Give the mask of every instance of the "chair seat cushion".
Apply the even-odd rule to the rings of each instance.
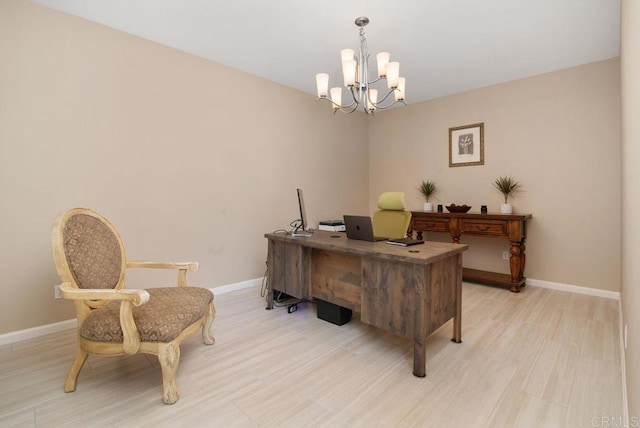
[[[175,339],[184,329],[200,319],[206,314],[209,304],[213,299],[213,293],[209,290],[197,287],[172,287],[168,288],[151,288],[146,290],[150,296],[149,301],[145,304],[133,307],[133,316],[142,342],[159,342],[168,343]],[[123,343],[123,335],[120,325],[120,301],[112,301],[107,304],[92,311],[82,324],[80,331],[80,336],[87,340],[99,342],[118,343]]]

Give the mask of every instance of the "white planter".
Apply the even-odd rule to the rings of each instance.
[[[433,210],[433,204],[431,203],[426,202],[424,203],[423,204],[423,211],[428,212],[432,212]]]
[[[500,211],[503,214],[512,214],[512,208],[511,204],[507,203],[505,204],[501,204]]]

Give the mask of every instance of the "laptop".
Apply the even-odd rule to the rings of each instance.
[[[343,215],[347,238],[352,239],[374,242],[387,240],[389,238],[381,237],[374,237],[371,217],[365,216]]]

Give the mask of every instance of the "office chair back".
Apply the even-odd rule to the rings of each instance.
[[[385,192],[380,195],[378,202],[378,207],[380,210],[375,212],[373,218],[373,227],[375,236],[381,236],[394,239],[403,238],[407,236],[407,231],[411,218],[411,212],[406,211],[405,198],[404,192]]]

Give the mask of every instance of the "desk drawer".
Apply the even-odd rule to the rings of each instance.
[[[441,232],[449,232],[449,220],[447,219],[420,218],[415,217],[412,221],[413,225],[412,229],[416,231]]]
[[[461,226],[461,233],[467,234],[497,236],[508,236],[507,222],[496,220],[463,220]]]

